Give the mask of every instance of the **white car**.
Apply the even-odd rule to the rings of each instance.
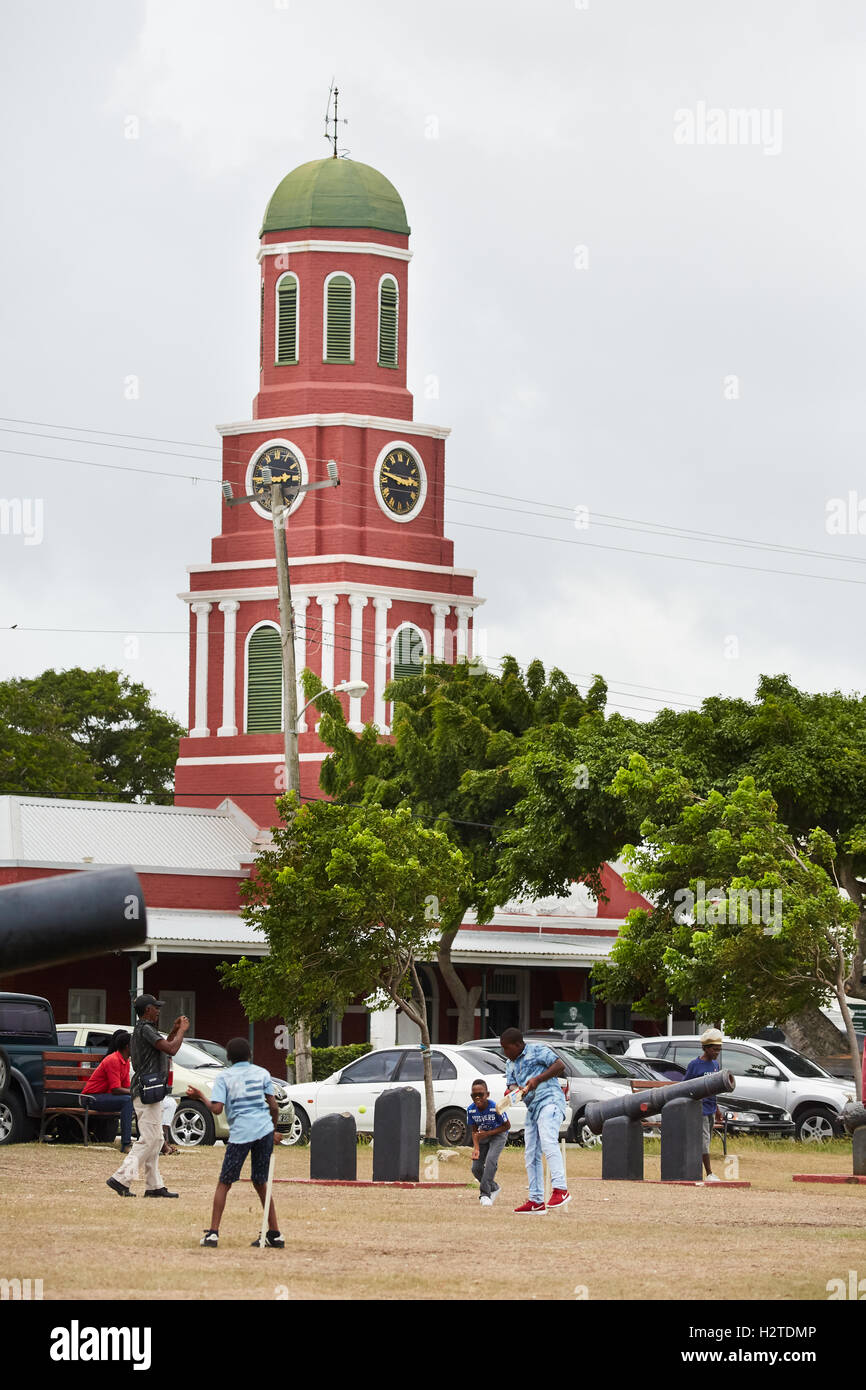
[[[421,1097],[421,1137],[427,1128],[421,1047],[417,1045],[378,1049],[364,1055],[321,1082],[295,1084],[288,1087],[288,1096],[295,1108],[295,1138],[308,1139],[312,1123],[326,1115],[347,1112],[353,1116],[358,1132],[372,1134],[376,1099],[388,1089],[409,1086],[418,1090]],[[505,1091],[504,1063],[496,1056],[479,1049],[434,1044],[432,1048],[433,1084],[436,1113],[436,1136],[439,1143],[448,1146],[462,1145],[469,1141],[466,1114],[473,1079],[484,1078],[492,1099],[502,1101]],[[526,1108],[516,1102],[507,1111],[513,1133],[521,1134],[525,1125]],[[571,1122],[571,1112],[567,1109],[563,1133]]]
[[[738,1102],[766,1102],[788,1111],[796,1127],[796,1137],[803,1141],[823,1141],[843,1133],[839,1117],[844,1105],[855,1098],[854,1082],[832,1077],[814,1062],[785,1045],[753,1038],[747,1040],[725,1039],[718,1059],[722,1069],[733,1073],[736,1080],[734,1099]],[[671,1060],[684,1067],[703,1051],[698,1037],[687,1036],[649,1037],[630,1043],[625,1057],[643,1057],[650,1061],[661,1059]]]

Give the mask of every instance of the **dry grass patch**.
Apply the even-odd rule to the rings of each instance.
[[[508,1147],[500,1164],[501,1197],[493,1208],[481,1209],[475,1188],[427,1190],[274,1186],[278,1213],[287,1244],[285,1252],[250,1249],[259,1227],[260,1206],[249,1184],[240,1184],[230,1193],[218,1251],[200,1249],[223,1149],[192,1150],[163,1161],[162,1174],[179,1201],[120,1200],[104,1184],[118,1162],[117,1152],[101,1147],[20,1145],[0,1150],[0,1277],[42,1278],[45,1298],[116,1299],[118,1290],[136,1299],[273,1299],[286,1292],[291,1299],[574,1298],[585,1288],[589,1298],[825,1299],[827,1281],[863,1264],[866,1186],[793,1184],[793,1172],[851,1172],[850,1146],[841,1142],[824,1148],[730,1140],[729,1155],[751,1191],[579,1181],[600,1175],[600,1151],[568,1149],[568,1171],[574,1200],[563,1210],[540,1217],[514,1217],[511,1210],[527,1195],[522,1149]],[[309,1170],[309,1149],[279,1149],[277,1177],[306,1177]],[[470,1180],[468,1150],[437,1168],[442,1181]],[[371,1176],[370,1147],[359,1146],[358,1176]],[[646,1177],[658,1177],[658,1152],[647,1146]],[[713,1166],[722,1177],[725,1164],[720,1149]],[[521,1272],[517,1281],[503,1277],[508,1269]]]

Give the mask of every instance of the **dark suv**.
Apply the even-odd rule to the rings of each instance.
[[[0,1048],[6,1059],[6,1087],[0,1091],[0,1145],[27,1140],[34,1137],[43,1106],[43,1051],[58,1046],[54,1016],[50,1003],[43,998],[26,994],[0,993]]]

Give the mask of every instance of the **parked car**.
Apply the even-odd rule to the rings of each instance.
[[[209,1055],[222,1067],[227,1067],[229,1063],[226,1049],[223,1045],[208,1039],[193,1038],[188,1036],[185,1039],[185,1043],[195,1046]]]
[[[835,1078],[801,1054],[781,1044],[750,1037],[750,1039],[725,1039],[719,1059],[721,1067],[734,1073],[736,1080],[734,1101],[737,1106],[746,1105],[753,1111],[755,1102],[777,1106],[790,1115],[795,1126],[796,1137],[802,1141],[823,1141],[843,1133],[839,1116],[845,1104],[855,1097],[854,1082]],[[646,1038],[630,1043],[626,1056],[675,1062],[683,1066],[702,1053],[701,1041],[694,1035]]]
[[[321,1082],[299,1083],[286,1088],[294,1107],[299,1131],[297,1138],[306,1139],[314,1122],[328,1114],[348,1112],[354,1117],[358,1133],[372,1133],[376,1098],[389,1088],[411,1086],[419,1091],[422,1103],[421,1134],[426,1130],[426,1119],[421,1047],[408,1045],[374,1050],[357,1059]],[[460,1146],[469,1141],[466,1115],[472,1080],[480,1076],[484,1079],[494,1100],[501,1101],[505,1092],[504,1063],[500,1058],[480,1048],[432,1045],[434,1099],[436,1110],[436,1137],[442,1146]],[[525,1106],[516,1102],[508,1111],[513,1133],[521,1133],[525,1124]]]
[[[566,1097],[571,1113],[571,1122],[567,1130],[567,1139],[587,1147],[597,1147],[602,1139],[591,1131],[584,1118],[585,1106],[592,1100],[602,1100],[619,1095],[630,1086],[629,1074],[619,1061],[595,1047],[583,1047],[563,1040],[549,1032],[524,1035],[527,1042],[543,1042],[561,1058],[565,1067]],[[505,1055],[498,1038],[489,1038],[461,1045],[467,1049],[482,1047],[504,1060]]]
[[[6,1061],[6,1075],[4,1087],[0,1093],[0,1145],[29,1141],[35,1137],[43,1109],[43,1051],[58,1047],[58,1037],[52,1007],[46,998],[23,993],[1,992],[0,997],[0,1042]]]
[[[729,1135],[744,1134],[763,1135],[769,1137],[792,1137],[795,1133],[795,1126],[791,1115],[781,1107],[763,1102],[752,1104],[738,1102],[735,1096],[716,1096],[717,1107],[728,1120],[727,1131]],[[679,1082],[684,1079],[685,1066],[665,1057],[655,1059],[651,1062],[642,1058],[625,1056],[617,1059],[635,1079],[656,1081],[660,1084]],[[661,1123],[661,1116],[655,1116],[648,1122],[655,1128]]]
[[[571,1028],[534,1029],[523,1032],[525,1040],[535,1042],[544,1041],[552,1045],[557,1041],[585,1046],[594,1046],[610,1056],[622,1056],[632,1041],[641,1039],[644,1035],[631,1030],[589,1028],[578,1024]]]
[[[172,1094],[177,1101],[177,1107],[170,1127],[174,1144],[184,1148],[211,1145],[217,1140],[227,1141],[229,1132],[225,1111],[215,1116],[199,1101],[186,1095],[187,1086],[193,1085],[209,1098],[216,1077],[224,1068],[213,1056],[185,1040],[170,1062],[173,1075]],[[90,1050],[107,1049],[110,1040],[117,1028],[109,1024],[79,1024],[58,1024],[57,1034],[60,1044],[82,1046]],[[279,1107],[279,1130],[290,1137],[297,1126],[293,1107],[288,1099],[286,1083],[275,1077],[275,1093]],[[130,1024],[116,1026],[130,1031]]]

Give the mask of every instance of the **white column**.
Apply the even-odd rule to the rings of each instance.
[[[397,1035],[397,1008],[392,1003],[387,1008],[371,1012],[369,1016],[370,1040],[374,1050],[383,1047],[395,1047]]]
[[[472,608],[465,605],[456,605],[455,610],[458,620],[456,655],[457,660],[468,660],[470,656],[468,623],[472,613]]]
[[[350,678],[353,682],[362,680],[363,662],[363,611],[368,603],[368,597],[358,594],[349,594],[349,601],[351,612],[350,665]],[[360,732],[364,729],[361,714],[362,701],[361,697],[350,697],[349,706],[349,728],[356,732]]]
[[[224,637],[223,646],[223,712],[222,723],[217,732],[218,736],[236,736],[238,731],[235,721],[236,664],[236,615],[240,606],[238,601],[228,600],[219,603],[219,609],[223,615]]]
[[[374,703],[374,721],[381,733],[388,733],[389,729],[386,722],[386,707],[384,699],[384,691],[387,681],[388,640],[387,635],[387,614],[393,602],[388,598],[375,597],[373,601],[375,613]]]
[[[308,597],[293,598],[292,603],[295,628],[295,657],[298,691],[298,710],[302,709],[306,702],[301,676],[306,664],[306,611],[310,601]],[[297,726],[298,733],[303,733],[307,731],[306,717],[302,716]]]
[[[321,658],[321,679],[326,688],[334,686],[335,652],[335,610],[338,600],[338,595],[334,594],[319,595],[316,600],[322,611]]]
[[[434,617],[433,644],[433,659],[440,662],[445,660],[445,619],[450,612],[450,606],[442,603],[435,603],[430,606]]]
[[[196,636],[195,681],[195,725],[190,731],[190,737],[209,737],[209,729],[207,725],[208,642],[208,618],[212,605],[206,602],[195,602],[190,606],[197,619]]]

